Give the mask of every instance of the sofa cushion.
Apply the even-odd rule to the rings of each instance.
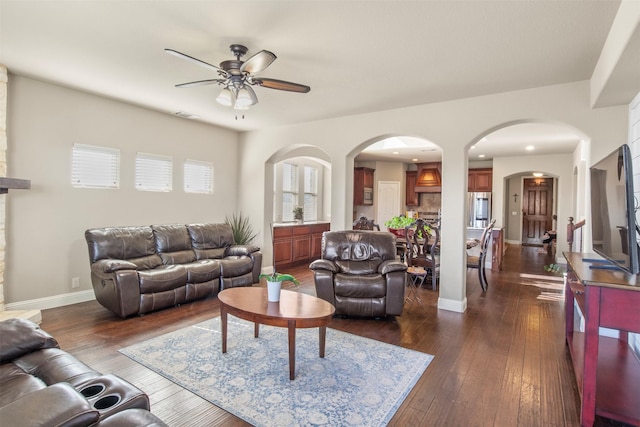
[[[174,224],[172,225],[154,225],[152,228],[156,241],[156,249],[162,260],[163,264],[182,264],[189,263],[195,260],[195,254],[191,245],[191,238],[185,225]]]
[[[191,239],[192,246],[196,254],[196,259],[221,258],[225,256],[226,248],[234,244],[232,229],[230,225],[226,224],[190,224],[186,226]]]
[[[187,281],[187,270],[181,265],[168,265],[164,266],[160,266],[152,270],[138,271],[140,290],[140,294],[171,290],[185,285]]]
[[[107,258],[127,260],[144,257],[156,253],[155,244],[152,228],[149,226],[139,226],[135,227],[113,227],[92,229],[85,231],[85,238],[88,244],[90,260],[94,262],[98,260]]]
[[[201,283],[211,281],[220,277],[221,275],[221,266],[220,262],[212,260],[201,260],[190,263],[181,265],[187,270],[187,282],[192,283]]]
[[[334,280],[335,291],[336,299],[338,296],[354,298],[378,298],[385,297],[387,288],[386,281],[382,276],[377,274],[371,275],[362,275],[336,274]]]
[[[25,319],[13,318],[0,322],[0,363],[5,363],[30,352],[44,348],[58,347],[58,343],[51,335],[44,331],[35,323]]]
[[[253,263],[250,257],[243,256],[241,257],[226,257],[218,261],[221,266],[221,273],[223,277],[234,277],[243,275],[252,272],[253,268]]]
[[[378,258],[376,258],[363,261],[337,260],[334,263],[338,266],[341,273],[359,275],[375,274],[378,273],[378,268],[382,262],[382,260]]]
[[[396,241],[395,236],[388,232],[367,231],[357,230],[348,230],[346,231],[331,231],[323,233],[323,253],[322,258],[334,261],[336,260],[353,261],[364,261],[374,258],[378,258],[382,260],[393,260],[396,256]]]
[[[13,363],[5,363],[0,366],[0,407],[1,407],[22,397],[37,390],[41,389],[47,386],[42,380],[26,373]]]
[[[13,363],[28,374],[33,375],[39,378],[48,385],[62,382],[66,382],[74,386],[80,384],[100,375],[98,372],[81,362],[72,355],[58,348],[49,348],[30,353],[14,360]]]

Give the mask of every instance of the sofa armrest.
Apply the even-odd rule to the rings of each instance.
[[[233,245],[226,248],[225,255],[228,256],[249,256],[251,253],[259,251],[261,249],[257,246],[253,245]]]
[[[83,396],[67,383],[57,383],[31,393],[0,408],[0,418],[4,427],[18,426],[23,427],[34,426],[87,426],[99,421],[99,412],[91,406]]]
[[[116,259],[102,259],[97,261],[91,265],[91,270],[99,276],[103,276],[107,274],[122,270],[136,270],[137,268],[136,264],[128,261]]]
[[[49,334],[41,329],[38,325],[31,321],[25,319],[13,318],[0,322],[0,363],[4,363],[12,360],[31,352],[46,348],[59,348],[58,342]]]
[[[338,266],[337,265],[337,264],[332,261],[324,259],[317,259],[319,260],[315,260],[310,264],[309,268],[312,270],[327,270],[333,273],[337,273],[340,271]]]
[[[385,275],[391,272],[398,271],[407,271],[407,266],[403,263],[399,261],[395,260],[388,260],[382,262],[378,267],[379,273]]]

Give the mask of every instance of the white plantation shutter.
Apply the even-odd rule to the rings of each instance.
[[[317,192],[318,184],[317,186],[318,169],[309,166],[305,166],[304,171],[304,201],[303,212],[305,221],[315,221],[317,218]]]
[[[74,144],[72,151],[72,186],[78,188],[88,188],[119,189],[119,183],[120,150],[111,148],[79,144]]]
[[[187,159],[184,164],[184,191],[190,193],[213,194],[213,165],[212,163]]]
[[[172,190],[172,157],[143,153],[136,154],[136,168],[135,181],[136,189],[142,191],[147,191],[168,192]]]
[[[298,185],[297,165],[289,163],[283,163],[282,168],[283,181],[282,188],[283,203],[282,208],[282,221],[293,221],[293,209],[298,203],[297,191]]]

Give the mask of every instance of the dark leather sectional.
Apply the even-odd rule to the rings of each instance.
[[[227,224],[171,224],[144,226],[96,228],[87,230],[84,235],[88,245],[93,289],[99,303],[121,317],[138,315],[216,294],[222,289],[240,286],[249,286],[258,282],[262,263],[262,254],[257,246],[234,244],[231,226]]]
[[[0,423],[3,427],[56,426],[114,426],[161,427],[167,425],[151,413],[148,396],[144,392],[116,375],[104,375],[94,370],[60,348],[57,341],[33,322],[22,319],[8,319],[0,323]]]

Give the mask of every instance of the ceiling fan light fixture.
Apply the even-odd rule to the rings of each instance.
[[[241,87],[237,92],[235,104],[235,108],[239,109],[243,108],[247,108],[254,104],[253,100],[249,92],[246,87]]]
[[[233,106],[236,101],[233,93],[228,87],[224,87],[216,99],[216,101],[222,105],[227,106]]]

